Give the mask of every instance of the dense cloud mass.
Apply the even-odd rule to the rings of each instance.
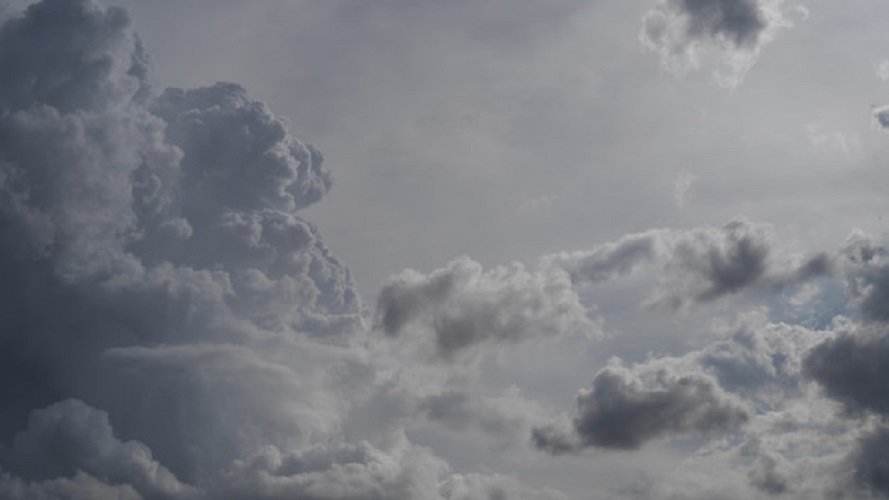
[[[326,248],[316,228],[296,213],[320,199],[332,185],[320,152],[290,136],[285,122],[235,84],[154,92],[150,85],[150,67],[125,11],[84,0],[46,0],[0,26],[0,250],[3,276],[0,403],[0,434],[9,447],[0,449],[3,498],[390,498],[470,498],[506,491],[520,499],[526,487],[510,479],[453,477],[447,464],[407,441],[381,448],[368,443],[338,445],[343,415],[374,384],[371,369],[351,337],[363,329],[358,296],[349,272]]]
[[[769,42],[777,29],[788,25],[781,12],[782,0],[660,0],[658,4],[644,16],[640,39],[645,47],[658,53],[664,66],[680,73],[699,67],[702,58],[709,50],[718,53],[721,66],[714,76],[721,85],[735,87],[742,82],[746,73],[756,61],[763,46]]]
[[[293,137],[288,122],[234,82],[191,88],[156,88],[150,62],[126,11],[87,0],[42,0],[19,12],[0,0],[0,409],[0,498],[423,500],[889,498],[886,420],[889,408],[889,252],[881,239],[858,229],[836,250],[795,249],[774,226],[737,219],[725,225],[643,230],[572,253],[552,248],[535,262],[489,265],[461,256],[432,271],[403,270],[385,281],[371,309],[363,305],[349,269],[329,248],[306,212],[334,187],[320,150]],[[720,58],[719,82],[734,87],[786,21],[781,0],[660,0],[644,19],[641,40],[672,69],[696,68],[708,52]],[[612,484],[590,486],[621,467]]]

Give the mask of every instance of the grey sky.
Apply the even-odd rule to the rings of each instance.
[[[449,499],[885,498],[886,397],[880,373],[886,357],[887,140],[885,119],[889,6],[877,0],[432,1],[41,0],[0,0],[0,394],[0,497],[18,498],[146,498]]]

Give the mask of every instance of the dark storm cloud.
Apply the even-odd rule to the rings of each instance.
[[[447,267],[425,275],[412,271],[406,271],[388,281],[379,294],[377,306],[378,323],[388,335],[397,336],[414,327],[432,333],[438,352],[446,358],[486,340],[514,342],[529,338],[552,336],[568,332],[591,332],[594,327],[571,284],[565,272],[529,272],[520,265],[502,266],[486,271],[479,264],[466,257],[451,262]]]
[[[776,28],[789,25],[782,17],[780,10],[781,2],[770,0],[660,0],[656,7],[647,13],[643,20],[643,28],[640,37],[646,47],[659,53],[664,65],[680,72],[698,67],[701,49],[719,51],[724,68],[716,74],[719,83],[733,88],[742,81],[745,73],[755,61],[761,49]]]
[[[749,419],[749,411],[740,401],[724,392],[715,379],[704,373],[684,373],[669,364],[638,365],[628,369],[620,364],[613,364],[599,372],[594,379],[592,389],[580,391],[577,398],[578,416],[573,421],[573,436],[567,436],[553,427],[542,427],[535,429],[533,436],[536,446],[554,453],[560,453],[586,447],[621,449],[636,449],[652,439],[673,435],[690,433],[711,434],[726,432],[737,428]]]

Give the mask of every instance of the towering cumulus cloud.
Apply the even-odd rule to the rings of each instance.
[[[150,64],[125,10],[100,6],[91,0],[43,0],[0,24],[0,375],[0,498],[265,498],[370,499],[557,498],[505,476],[452,473],[449,465],[396,431],[388,434],[349,416],[352,407],[373,403],[379,381],[362,336],[367,334],[351,273],[326,248],[317,229],[297,212],[321,199],[333,184],[320,152],[289,135],[287,124],[235,83],[219,83],[205,88],[155,90],[150,83]],[[395,422],[415,413],[431,420],[454,421],[445,389],[413,398]],[[492,280],[533,282],[543,290],[566,288],[567,278],[550,282],[516,270]],[[440,341],[453,351],[478,341],[474,335]],[[458,397],[486,411],[491,408],[476,396],[458,392]],[[551,307],[579,308],[565,290],[566,304]],[[531,326],[549,325],[531,315]],[[344,436],[347,418],[352,441]],[[476,418],[468,409],[459,418]]]

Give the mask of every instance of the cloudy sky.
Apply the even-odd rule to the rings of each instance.
[[[0,0],[0,498],[7,499],[596,500],[889,498],[889,199],[883,194],[889,182],[889,4],[878,0],[458,0],[41,0]]]

